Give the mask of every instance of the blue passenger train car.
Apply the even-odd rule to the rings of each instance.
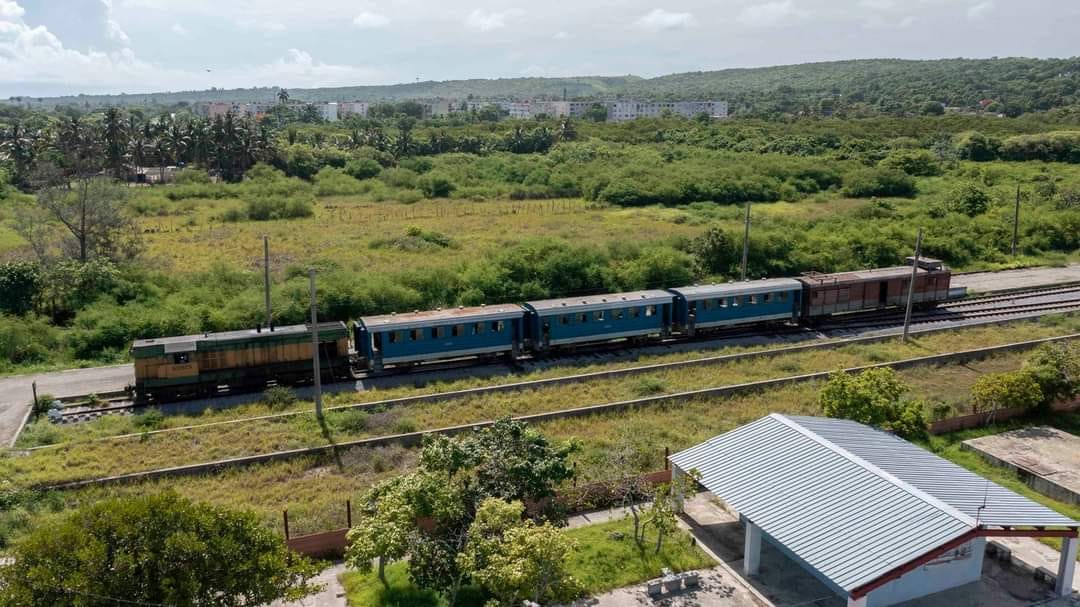
[[[785,278],[752,281],[699,285],[669,289],[674,295],[674,331],[692,336],[697,330],[762,322],[788,320],[799,321],[800,301],[803,285],[797,280]]]
[[[524,311],[521,306],[510,304],[463,308],[462,307],[410,313],[363,317],[354,326],[354,341],[361,367],[376,372],[385,366],[470,356],[508,354],[515,357],[519,355],[524,341]]]
[[[526,302],[523,306],[526,310],[526,325],[527,347],[533,351],[542,351],[552,347],[588,342],[597,342],[623,338],[647,337],[652,335],[667,336],[670,332],[672,317],[672,293],[661,290],[642,291]]]

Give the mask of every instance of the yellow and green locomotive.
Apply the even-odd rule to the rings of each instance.
[[[134,399],[138,402],[160,402],[212,396],[221,393],[259,390],[271,385],[301,384],[313,381],[312,358],[312,332],[309,324],[296,325],[162,338],[135,340],[131,351],[135,369]],[[349,331],[343,322],[319,323],[318,334],[321,378],[326,381],[351,377],[349,355]]]

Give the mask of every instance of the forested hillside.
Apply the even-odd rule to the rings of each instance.
[[[830,114],[836,112],[862,114],[938,113],[943,105],[1013,115],[1076,105],[1080,100],[1080,57],[1065,59],[947,59],[927,61],[888,59],[854,60],[759,68],[682,73],[645,79],[633,76],[607,77],[482,79],[388,85],[289,90],[292,99],[316,102],[348,99],[375,100],[396,100],[412,98],[526,98],[541,97],[562,98],[634,96],[644,98],[689,99],[710,98],[728,100],[734,112],[761,116],[779,113]],[[21,98],[15,101],[37,105],[167,105],[213,101],[271,101],[276,99],[277,87],[124,95],[83,95],[40,100]]]

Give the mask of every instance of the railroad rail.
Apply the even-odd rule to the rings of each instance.
[[[915,333],[923,333],[934,323],[964,320],[991,319],[995,322],[1004,322],[1040,314],[1080,310],[1080,286],[1056,286],[1051,288],[1039,288],[1003,295],[990,295],[957,300],[935,309],[916,312],[912,317],[912,326],[924,328]],[[517,382],[375,402],[370,406],[395,406],[399,402],[430,402],[477,394],[517,390],[594,379],[604,376],[612,377],[645,373],[661,369],[729,361],[765,355],[773,356],[809,350],[887,339],[893,336],[872,336],[863,338],[850,338],[814,344],[793,346],[717,357],[706,357],[658,365],[650,365],[522,382]],[[903,311],[885,310],[842,315],[815,327],[818,331],[841,331],[891,328],[903,322]],[[147,405],[133,403],[121,397],[114,395],[103,404],[87,404],[84,396],[81,403],[77,398],[61,410],[61,423],[77,423],[110,414],[130,414]],[[712,334],[660,343],[701,343],[729,337],[737,337],[764,333],[759,327],[752,330],[736,329],[720,334]],[[524,363],[533,362],[547,364],[588,353],[602,353],[625,348],[623,344],[583,348],[569,355],[525,359]],[[416,368],[416,372],[438,372],[475,366],[475,361],[454,360]],[[777,327],[768,332],[777,336],[808,333],[805,327]],[[1052,301],[1033,303],[1001,304],[1043,297],[1059,298]],[[372,376],[363,375],[358,379],[369,379],[406,373],[398,372]],[[246,419],[255,420],[291,414],[287,413]],[[951,326],[932,329],[942,330],[960,327]],[[342,405],[347,409],[365,405]]]
[[[477,422],[392,435],[387,435],[311,447],[229,458],[220,460],[109,476],[41,485],[36,488],[51,490],[64,490],[211,472],[235,467],[286,460],[298,457],[327,455],[355,448],[397,445],[408,447],[418,445],[426,434],[452,435],[491,426],[495,420],[486,420]],[[518,416],[511,419],[532,423],[618,412],[636,408],[691,401],[702,398],[729,396],[828,378],[834,371],[824,371],[699,389]],[[927,365],[976,360],[992,354],[1032,349],[1046,343],[1080,339],[1079,333],[953,352],[847,368],[839,371],[846,373],[856,373],[871,369],[884,368],[901,369]]]

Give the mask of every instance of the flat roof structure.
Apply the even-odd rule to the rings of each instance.
[[[774,278],[751,281],[746,281],[697,285],[668,289],[672,292],[681,295],[688,301],[694,301],[705,299],[738,295],[747,295],[788,290],[792,291],[802,289],[802,283],[797,280],[789,278]]]
[[[595,295],[525,302],[525,306],[541,314],[556,312],[560,310],[588,311],[602,309],[609,309],[621,306],[632,305],[655,305],[672,302],[672,294],[663,290],[643,290],[638,291],[599,295]]]
[[[806,272],[796,279],[807,285],[833,284],[840,284],[879,280],[889,280],[897,278],[910,278],[912,270],[910,266],[898,266],[886,268],[878,268],[832,273]],[[928,272],[922,267],[917,268],[917,274],[925,274]]]
[[[384,331],[409,328],[421,328],[431,326],[461,323],[502,320],[522,316],[524,312],[521,306],[512,304],[468,307],[458,307],[398,314],[396,313],[360,318],[360,322],[370,331]]]
[[[887,432],[847,420],[772,414],[669,457],[677,472],[698,471],[701,485],[737,511],[748,527],[744,567],[750,575],[756,572],[761,537],[767,538],[842,595],[848,596],[849,605],[889,605],[905,592],[904,600],[931,593],[970,581],[971,568],[956,574],[965,580],[954,583],[944,574],[949,568],[939,566],[932,575],[925,572],[926,566],[965,546],[981,548],[980,538],[999,536],[1052,536],[1066,538],[1058,582],[1070,590],[1080,523],[1013,492]],[[917,575],[939,576],[931,583],[911,583]],[[913,575],[891,589],[883,588],[909,574]],[[878,588],[878,601],[867,597]]]
[[[164,353],[189,352],[204,349],[210,349],[253,340],[261,342],[295,338],[310,334],[309,324],[282,325],[271,328],[248,329],[220,332],[210,332],[198,334],[133,340],[132,351],[138,358],[140,354],[157,355]],[[347,328],[342,321],[319,322],[319,337],[343,335],[347,336]]]

